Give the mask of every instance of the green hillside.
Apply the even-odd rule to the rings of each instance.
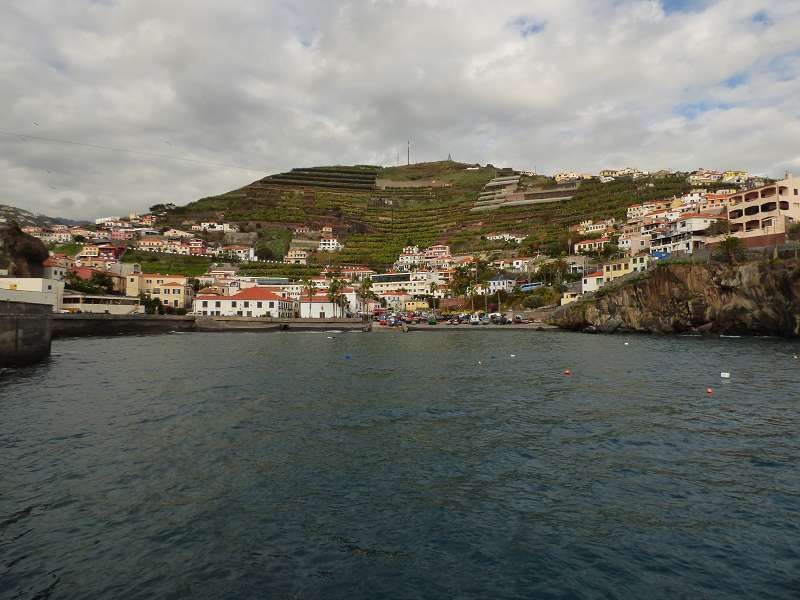
[[[605,184],[594,181],[583,182],[572,200],[542,204],[506,207],[491,211],[475,212],[470,210],[484,185],[497,174],[497,170],[490,166],[468,170],[465,164],[445,161],[386,168],[369,166],[306,168],[266,177],[242,188],[217,196],[205,198],[168,212],[169,224],[179,225],[187,220],[218,219],[238,223],[243,231],[257,232],[261,245],[277,258],[289,245],[288,231],[297,225],[334,226],[346,247],[339,253],[316,255],[319,262],[362,263],[381,269],[392,263],[403,246],[410,244],[428,245],[438,242],[450,243],[455,253],[477,251],[487,247],[481,236],[494,231],[504,231],[528,235],[523,252],[539,250],[553,253],[566,250],[566,233],[568,226],[585,219],[622,218],[628,205],[642,201],[670,197],[686,192],[690,187],[682,177],[623,180]],[[525,182],[541,187],[552,185],[552,180],[523,178]],[[287,234],[275,234],[282,228]]]

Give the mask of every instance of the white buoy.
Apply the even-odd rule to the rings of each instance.
[[[482,363],[482,361],[478,361],[478,364],[481,365]]]
[[[333,336],[327,336],[327,339],[334,339]]]
[[[627,342],[625,342],[624,345],[627,346],[630,344]]]
[[[512,358],[516,357],[516,355],[514,354],[510,354],[511,359]]]
[[[725,379],[729,379],[730,377],[730,373],[726,372],[721,372],[720,374],[721,378]]]

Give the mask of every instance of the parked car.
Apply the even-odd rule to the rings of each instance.
[[[469,318],[469,324],[472,325],[479,325],[481,321],[479,316],[477,314],[473,315]]]

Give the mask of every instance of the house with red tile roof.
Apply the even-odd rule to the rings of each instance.
[[[253,287],[242,290],[231,296],[221,296],[217,294],[206,294],[198,295],[194,301],[194,314],[201,316],[229,316],[287,319],[295,317],[295,304],[292,299],[279,296],[272,291],[257,287]]]

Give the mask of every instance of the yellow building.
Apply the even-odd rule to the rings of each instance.
[[[603,270],[603,275],[604,283],[636,272],[642,272],[646,271],[650,262],[650,255],[643,255],[624,258],[604,265]]]
[[[175,308],[192,309],[193,289],[189,284],[187,277],[179,275],[157,274],[148,274],[130,275],[126,277],[126,296],[136,296],[143,294],[150,298],[159,299],[163,305]]]
[[[424,311],[429,309],[429,305],[428,301],[424,300],[416,300],[412,301],[408,301],[404,303],[404,311],[409,312]]]

